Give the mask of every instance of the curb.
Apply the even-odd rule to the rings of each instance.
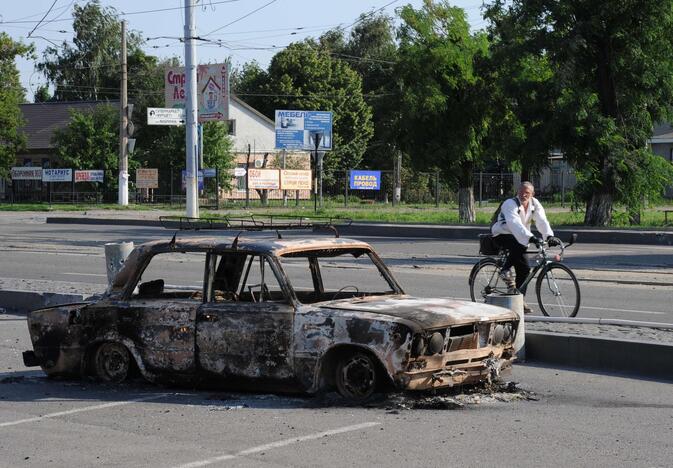
[[[36,309],[71,303],[81,302],[84,300],[84,296],[80,294],[71,294],[14,290],[0,290],[0,308],[10,312],[25,313]]]
[[[550,364],[597,371],[633,374],[646,377],[668,380],[673,379],[673,345],[631,340],[622,340],[591,337],[558,333],[542,332],[530,332],[526,331],[526,362]]]
[[[488,232],[488,226],[401,224],[371,223],[354,223],[349,226],[339,227],[339,233],[345,236],[402,237],[412,237],[463,240],[476,240],[479,234]],[[673,231],[649,231],[632,230],[634,231],[563,227],[555,230],[555,234],[562,239],[568,239],[572,233],[578,233],[580,242],[585,243],[610,243],[673,246]],[[164,226],[159,220],[95,218],[78,217],[46,217],[46,224],[120,225],[139,226]]]

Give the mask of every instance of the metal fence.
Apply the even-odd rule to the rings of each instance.
[[[40,181],[16,181],[12,184],[6,182],[4,192],[0,192],[5,202],[16,203],[29,202],[87,204],[117,203],[118,192],[104,184],[44,183]],[[244,187],[234,186],[232,191],[227,192],[219,187],[225,181],[208,177],[199,193],[200,205],[206,208],[232,208],[270,206],[287,206],[314,205],[313,194],[307,190],[298,192],[274,190],[263,194],[251,189],[246,200]],[[395,182],[393,170],[382,171],[379,190],[354,190],[349,187],[349,171],[336,171],[324,177],[316,192],[316,205],[353,207],[361,205],[393,203]],[[406,172],[402,174],[401,202],[405,204],[425,204],[456,203],[458,193],[441,181],[438,172]],[[531,179],[536,187],[536,196],[542,199],[571,204],[575,199],[572,192],[576,184],[574,171],[563,164],[556,164]],[[168,169],[159,171],[159,188],[148,190],[129,190],[130,203],[144,204],[185,206],[185,199],[181,171]],[[477,203],[498,201],[512,195],[521,181],[520,174],[508,172],[479,172],[474,174],[474,196]]]

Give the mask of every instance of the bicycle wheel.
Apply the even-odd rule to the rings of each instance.
[[[535,288],[539,305],[543,314],[547,316],[564,317],[575,317],[580,307],[580,291],[578,282],[573,272],[566,266],[560,263],[551,263],[539,274]]]
[[[468,280],[470,292],[471,300],[475,302],[480,301],[485,301],[486,296],[491,293],[496,292],[506,293],[507,287],[499,277],[499,272],[500,268],[496,259],[489,257],[480,260],[472,269]]]

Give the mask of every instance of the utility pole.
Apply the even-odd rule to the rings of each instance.
[[[128,104],[127,93],[127,58],[126,35],[126,21],[121,21],[121,71],[120,114],[119,151],[119,159],[118,198],[118,204],[124,206],[128,206],[128,181],[129,177],[128,170],[128,157],[127,153],[128,135],[128,115],[127,108]]]
[[[197,153],[197,92],[196,53],[194,40],[195,32],[194,0],[185,0],[185,24],[184,28],[185,54],[186,100],[186,174],[185,180],[186,186],[186,216],[190,218],[199,218],[197,183],[198,178],[196,157]]]

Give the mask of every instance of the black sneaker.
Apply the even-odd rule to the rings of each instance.
[[[524,314],[532,314],[533,312],[533,311],[530,307],[525,301],[523,304],[523,310]]]

